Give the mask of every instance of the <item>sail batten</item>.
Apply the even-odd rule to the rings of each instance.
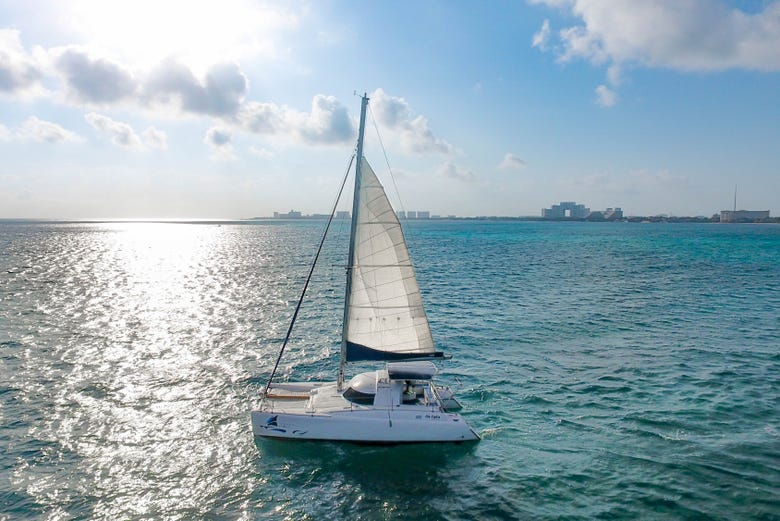
[[[349,260],[350,293],[347,297],[348,319],[345,325],[346,361],[369,360],[398,360],[406,358],[437,357],[430,329],[412,264],[400,224],[381,184],[365,158],[360,158],[358,189],[353,208],[355,222],[353,254]]]

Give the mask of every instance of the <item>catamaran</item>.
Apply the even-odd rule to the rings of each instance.
[[[335,204],[274,368],[262,394],[259,408],[251,412],[253,435],[270,438],[341,441],[384,444],[430,442],[459,442],[480,440],[480,436],[457,411],[461,407],[450,388],[433,382],[438,369],[431,360],[444,358],[444,353],[436,351],[416,278],[400,223],[376,175],[363,155],[363,144],[368,97],[363,94],[356,151],[355,174],[339,369],[336,382],[272,382],[279,364],[335,211]],[[345,370],[347,362],[385,362],[384,368],[357,374],[345,383]]]

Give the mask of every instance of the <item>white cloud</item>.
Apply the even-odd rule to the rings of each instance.
[[[451,162],[448,161],[441,164],[436,173],[439,176],[464,182],[477,182],[477,176],[475,172],[469,169],[462,167]]]
[[[55,49],[51,51],[54,55],[55,68],[62,74],[70,94],[75,99],[83,102],[100,104],[115,103],[131,96],[136,89],[136,82],[132,74],[120,64],[105,58],[91,56],[88,51],[78,47],[70,47],[63,49]]]
[[[354,136],[355,131],[347,109],[335,97],[318,94],[312,99],[311,112],[307,113],[269,103],[248,102],[243,105],[237,116],[239,127],[252,133],[277,136],[308,144],[326,145],[346,143]]]
[[[32,116],[25,120],[16,133],[16,137],[23,141],[28,141],[44,143],[79,142],[82,140],[78,135],[65,129],[60,125]]]
[[[31,93],[46,94],[58,101],[63,101],[57,92],[44,92],[41,83],[54,78],[61,78],[67,95],[65,102],[72,105],[99,105],[105,107],[131,103],[143,108],[155,110],[161,108],[172,109],[174,116],[190,114],[234,118],[243,104],[249,87],[247,78],[235,62],[212,63],[200,77],[188,66],[172,57],[161,61],[146,71],[140,70],[133,71],[128,64],[98,54],[93,48],[75,45],[45,49],[36,46],[33,53],[27,53],[21,44],[19,31],[0,28],[0,93],[23,98]]]
[[[564,9],[581,20],[582,24],[564,28],[558,34],[562,48],[559,58],[564,61],[581,58],[597,65],[606,63],[617,64],[627,63],[651,67],[662,67],[685,71],[716,71],[736,68],[765,71],[780,71],[780,2],[774,1],[759,12],[753,14],[727,7],[723,2],[715,0],[647,0],[640,2],[633,0],[534,0],[534,2]],[[544,32],[544,23],[540,32]]]
[[[0,141],[7,141],[18,140],[24,142],[50,143],[73,142],[80,142],[84,140],[81,137],[74,133],[65,129],[58,124],[40,119],[34,116],[29,116],[17,129],[10,129],[4,125],[0,124]]]
[[[233,149],[231,132],[227,129],[218,127],[211,127],[207,132],[203,142],[210,146],[214,154],[211,158],[225,160],[235,160],[236,158]]]
[[[609,82],[612,86],[617,86],[621,84],[622,78],[622,71],[620,65],[613,64],[608,68],[607,73],[607,78]]]
[[[110,137],[112,143],[123,147],[132,148],[141,148],[141,140],[135,133],[130,125],[122,122],[115,121],[108,117],[93,112],[85,115],[85,120],[94,128]]]
[[[7,93],[20,94],[35,87],[42,77],[42,73],[34,58],[24,50],[19,37],[19,31],[11,29],[0,29],[0,93]]]
[[[272,103],[247,102],[242,107],[237,117],[240,124],[247,131],[258,134],[265,134],[272,135],[286,132],[286,126],[284,110],[276,104]]]
[[[161,63],[153,70],[144,83],[143,96],[148,103],[168,105],[172,104],[184,112],[222,117],[235,117],[248,91],[248,80],[235,63],[224,63],[213,65],[208,69],[203,79],[198,79],[189,67],[173,59],[168,59]]]
[[[413,118],[413,114],[408,104],[404,98],[391,96],[385,93],[383,89],[377,88],[370,96],[371,109],[379,124],[389,128],[403,127]]]
[[[498,166],[499,169],[503,169],[518,170],[523,168],[527,165],[526,161],[515,155],[511,153],[506,153],[504,158]]]
[[[383,89],[379,88],[370,95],[372,112],[377,119],[378,123],[398,134],[402,148],[408,152],[420,154],[433,153],[452,154],[456,151],[453,146],[446,141],[436,136],[429,127],[428,121],[423,115],[415,115],[404,98],[391,96],[385,93]]]
[[[402,130],[400,140],[402,147],[407,151],[420,154],[433,153],[452,154],[456,151],[453,146],[444,140],[434,135],[428,125],[427,119],[422,116],[417,116]]]
[[[346,108],[333,96],[316,95],[313,100],[311,113],[302,116],[298,126],[298,132],[306,143],[323,144],[342,143],[350,139],[354,134],[354,130]]]
[[[200,75],[178,58],[170,57],[146,70],[131,67],[126,63],[97,53],[92,46],[66,46],[47,49],[36,48],[40,59],[35,61],[21,46],[18,32],[5,30],[2,34],[6,48],[0,47],[0,89],[18,98],[25,90],[42,89],[41,84],[51,85],[63,92],[45,92],[52,100],[74,106],[100,106],[103,113],[117,107],[139,109],[158,117],[162,115],[169,117],[205,116],[213,118],[215,124],[235,132],[247,132],[268,135],[300,144],[315,145],[343,144],[353,139],[355,132],[353,119],[345,106],[334,96],[319,94],[313,96],[310,111],[303,111],[269,102],[247,101],[250,81],[235,62],[212,64]],[[372,94],[372,105],[380,123],[389,129],[403,150],[416,154],[442,153],[451,154],[456,152],[453,146],[433,132],[426,117],[414,113],[403,98],[389,96],[380,88]],[[109,135],[113,143],[127,147],[139,147],[166,148],[165,136],[151,133],[141,139],[129,125],[112,120],[108,116],[91,112],[87,120],[95,128]],[[63,80],[60,84],[50,81],[57,78]],[[45,63],[40,67],[34,67],[34,63]]]
[[[85,115],[85,120],[94,128],[103,134],[109,137],[112,143],[116,145],[128,148],[149,148],[163,150],[167,150],[167,135],[163,132],[151,126],[145,129],[140,138],[129,124],[111,119],[110,117],[92,112]]]
[[[36,48],[34,54],[27,53],[21,45],[18,30],[0,29],[0,92],[21,98],[32,92],[44,93],[40,84],[48,79],[61,77],[68,97],[64,101],[72,105],[99,105],[105,107],[128,103],[147,109],[157,110],[161,108],[172,109],[173,115],[207,115],[222,118],[235,118],[242,106],[249,87],[247,77],[234,62],[211,64],[202,76],[196,75],[190,67],[172,58],[161,61],[147,71],[134,71],[125,63],[99,55],[91,48],[80,46],[55,47],[48,49]],[[45,93],[57,100],[55,92]]]
[[[546,50],[550,37],[551,32],[550,27],[549,20],[545,19],[539,31],[534,34],[532,42],[532,47],[537,47],[542,51]]]
[[[225,146],[230,145],[232,139],[232,135],[228,130],[221,128],[213,127],[208,130],[205,138],[205,142],[210,145],[216,147],[221,147]]]
[[[611,107],[615,105],[617,101],[617,96],[615,92],[604,85],[600,85],[595,89],[596,95],[597,93],[596,103],[604,107]]]
[[[160,150],[167,150],[167,135],[165,132],[150,126],[142,133],[143,141],[147,147]]]

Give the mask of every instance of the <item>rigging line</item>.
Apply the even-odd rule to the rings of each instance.
[[[311,265],[309,272],[286,334],[283,344],[280,350],[273,369],[265,387],[263,394],[263,400],[266,397],[272,381],[292,332],[294,324],[296,320],[309,284],[325,241],[329,229],[335,214],[352,165],[356,155],[354,152],[351,157],[342,182],[335,200],[318,248]]]
[[[406,223],[406,229],[411,239],[414,239],[413,233],[409,225],[409,221],[406,217],[407,213],[399,192],[389,161],[378,127],[377,123],[370,104],[368,104],[368,109],[371,115],[371,119],[375,129],[380,146],[382,149],[386,162],[395,193],[399,203],[400,208],[403,213],[404,219]],[[400,220],[396,214],[396,219],[398,219],[400,227]],[[402,228],[402,234],[404,234],[403,226]]]
[[[376,119],[371,108],[370,103],[368,107],[371,117],[378,139],[380,145],[382,149],[383,153],[393,185],[395,192],[397,197],[402,211],[406,214],[405,208],[400,196],[396,183],[383,142],[376,122]]]

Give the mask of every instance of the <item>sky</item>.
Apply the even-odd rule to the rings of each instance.
[[[331,206],[355,145],[361,92],[370,97],[365,154],[389,192],[396,208],[459,216],[539,216],[542,208],[573,200],[594,210],[620,206],[626,215],[710,215],[733,206],[736,188],[738,209],[780,211],[780,1],[717,0],[337,1],[284,1],[68,0],[0,0],[0,218],[123,219],[237,219],[283,212],[326,213]]]

